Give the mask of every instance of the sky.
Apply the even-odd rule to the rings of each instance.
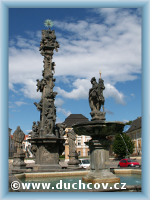
[[[39,49],[41,38],[41,31],[48,28],[44,26],[44,21],[48,19],[52,20],[54,24],[51,30],[55,30],[56,38],[60,46],[57,53],[54,49],[53,61],[56,64],[54,78],[56,78],[54,90],[58,93],[55,100],[57,116],[56,123],[61,123],[71,114],[82,114],[90,120],[91,120],[88,98],[88,92],[92,85],[90,81],[92,77],[96,77],[97,83],[100,76],[99,72],[101,69],[101,74],[105,87],[104,93],[105,103],[106,121],[118,121],[127,122],[141,116],[141,78],[142,72],[141,59],[141,27],[142,13],[141,8],[136,9],[124,8],[33,8],[9,8],[9,126],[12,130],[12,135],[18,125],[26,135],[32,130],[33,121],[40,121],[40,114],[33,102],[39,102],[41,98],[41,93],[36,91],[36,79],[42,79],[43,61],[43,57],[40,53]]]

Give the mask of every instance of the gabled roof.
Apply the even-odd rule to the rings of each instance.
[[[72,128],[72,125],[78,122],[89,121],[88,118],[87,118],[81,114],[70,114],[65,120],[64,122],[67,126],[67,128]]]
[[[128,129],[126,133],[136,130],[141,128],[141,117],[139,117],[133,121],[130,128]]]

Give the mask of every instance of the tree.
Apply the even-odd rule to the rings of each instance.
[[[125,158],[123,157],[128,156],[133,153],[134,146],[134,142],[131,140],[129,136],[124,133],[120,134],[119,133],[115,135],[115,138],[113,144],[113,149],[114,153],[118,155],[121,158]]]
[[[131,125],[133,121],[129,120],[131,121],[126,122],[126,125]]]

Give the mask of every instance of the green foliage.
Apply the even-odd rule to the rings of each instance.
[[[125,124],[127,125],[131,125],[133,121],[130,121]]]
[[[60,155],[59,158],[62,159],[63,158],[64,160],[65,156],[66,155]]]
[[[123,133],[121,134],[122,136],[121,138],[120,134],[118,134],[120,133],[116,134],[113,144],[113,150],[115,154],[117,154],[120,158],[124,158],[124,157],[129,155],[133,153],[134,146],[134,142],[131,140],[129,136]],[[128,149],[128,153],[127,150],[125,149]],[[124,138],[122,140],[122,137]],[[124,142],[123,140],[124,139]],[[126,147],[127,145],[127,148]]]

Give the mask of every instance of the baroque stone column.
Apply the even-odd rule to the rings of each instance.
[[[55,31],[50,29],[46,30],[42,30],[42,39],[41,39],[39,51],[41,51],[41,55],[44,56],[43,62],[44,64],[42,74],[43,78],[41,80],[37,79],[37,92],[42,92],[40,103],[35,102],[34,104],[40,112],[40,121],[36,122],[33,122],[31,139],[30,141],[33,147],[31,149],[36,158],[36,166],[33,168],[36,170],[47,170],[53,168],[55,169],[60,168],[59,161],[59,155],[63,152],[64,148],[64,143],[65,141],[62,136],[63,132],[62,131],[64,125],[55,125],[56,119],[56,108],[54,104],[55,98],[58,92],[54,92],[53,89],[55,85],[54,83],[56,79],[53,77],[55,72],[55,64],[52,60],[54,52],[54,50],[58,51],[59,45],[56,39]]]

